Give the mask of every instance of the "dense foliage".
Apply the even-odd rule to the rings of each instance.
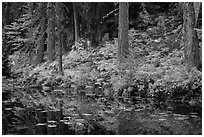
[[[58,60],[58,46],[53,62],[46,61],[48,56],[44,48],[44,59],[42,63],[36,66],[33,64],[36,52],[36,42],[39,37],[40,31],[38,27],[41,17],[39,12],[41,8],[45,7],[47,3],[34,3],[34,9],[31,17],[29,13],[22,11],[21,15],[10,23],[3,26],[2,50],[2,73],[6,76],[12,72],[17,77],[12,81],[9,79],[3,79],[3,100],[17,104],[13,106],[12,115],[14,119],[10,120],[6,113],[6,107],[5,103],[3,107],[3,134],[15,132],[11,130],[19,131],[26,126],[30,128],[29,134],[32,134],[34,128],[36,123],[36,116],[32,116],[33,111],[38,108],[42,108],[48,110],[55,110],[60,108],[61,101],[66,113],[71,105],[83,113],[88,112],[95,114],[101,113],[102,110],[107,110],[109,114],[104,116],[105,126],[114,130],[114,134],[145,134],[201,134],[200,128],[200,124],[202,112],[202,72],[194,68],[189,69],[185,61],[184,48],[182,30],[182,14],[179,3],[146,3],[145,5],[138,3],[130,3],[130,28],[128,32],[129,40],[129,57],[125,59],[122,64],[118,65],[117,54],[118,42],[116,25],[117,27],[118,10],[116,9],[119,3],[101,3],[101,15],[94,18],[94,3],[78,3],[79,22],[82,23],[79,41],[74,44],[73,28],[72,17],[67,18],[73,14],[71,3],[64,3],[65,15],[63,23],[69,26],[66,41],[66,47],[70,46],[67,51],[65,49],[62,58],[63,75],[59,75]],[[197,121],[199,124],[195,127],[187,122],[182,122],[178,120],[172,121],[172,117],[166,122],[160,123],[160,115],[158,121],[154,123],[150,115],[166,111],[189,116],[191,112],[195,112],[200,116]],[[98,41],[98,45],[93,47],[90,43],[91,35],[93,35],[93,29],[95,25],[99,28]],[[145,116],[139,112],[129,113],[128,108],[132,109],[133,105],[136,111],[144,107]],[[126,131],[122,129],[123,124],[127,124],[127,127],[131,127],[131,131]],[[198,31],[199,45],[202,45],[202,34]],[[91,21],[96,21],[97,19],[102,22],[97,24],[91,24]],[[127,123],[127,119],[131,115],[133,122]],[[26,12],[29,8],[26,3],[23,3]],[[91,100],[85,95],[94,96]],[[12,120],[15,121],[13,124],[16,129],[12,128]],[[49,93],[44,89],[49,87]],[[148,110],[148,115],[146,115],[146,110]],[[136,20],[133,15],[137,16]],[[11,85],[14,89],[10,89]]]

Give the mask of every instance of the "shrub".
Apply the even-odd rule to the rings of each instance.
[[[185,104],[188,108],[192,108],[192,111],[194,111],[192,107],[196,108],[197,110],[195,111],[200,111],[201,107],[202,86],[201,77],[201,72],[195,69],[192,69],[189,73],[187,70],[184,65],[182,68],[181,66],[178,68],[171,68],[173,73],[175,74],[170,73],[166,73],[164,77],[159,80],[156,81],[151,87],[151,94],[154,100],[154,105],[157,107],[166,109],[170,108],[174,110],[177,108],[175,107],[177,107],[175,103],[169,103],[172,102],[178,102],[177,106],[180,103]],[[191,103],[194,102],[194,104]]]

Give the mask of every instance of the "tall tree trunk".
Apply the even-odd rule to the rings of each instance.
[[[101,25],[101,20],[102,22],[101,16],[101,12],[100,11],[102,4],[101,2],[97,2],[96,15],[96,24],[97,22],[96,27],[96,35],[97,47],[99,44],[100,39],[101,41],[101,31],[100,33]]]
[[[33,3],[34,2],[28,2],[28,16],[31,17],[32,15]]]
[[[33,3],[34,2],[28,2],[27,7],[28,5],[28,10],[27,13],[30,20],[32,17]],[[31,40],[32,39],[33,31],[33,27],[30,27],[28,32],[28,36]]]
[[[122,63],[123,62],[123,58],[126,58],[129,53],[129,48],[128,37],[129,21],[129,4],[126,2],[120,2],[119,5],[119,19],[118,36],[118,47],[117,56],[119,63]]]
[[[42,15],[40,24],[40,35],[37,42],[37,54],[36,61],[35,65],[37,65],[41,63],[43,59],[43,54],[45,47],[44,47],[46,36],[45,34],[46,30],[46,14],[44,10],[43,9],[43,5],[41,5],[42,7],[41,6],[41,11]]]
[[[194,7],[192,2],[185,2],[184,4],[183,2],[183,7],[184,11],[183,15],[184,21],[184,36],[185,48],[184,53],[185,51],[185,57],[188,69],[190,70],[193,66],[200,70],[201,66],[201,61],[199,53],[199,48],[198,37],[196,32],[194,28],[195,28],[195,16]]]
[[[58,51],[59,57],[59,63],[58,61],[59,69],[59,73],[62,74],[63,74],[62,65],[62,29],[61,24],[62,26],[61,21],[62,21],[61,14],[61,10],[62,6],[60,5],[63,3],[57,2],[56,5],[56,11],[57,25],[57,31],[58,29],[57,36],[58,40],[59,52]]]
[[[61,38],[62,50],[62,55],[66,53],[67,52],[67,48],[66,39],[67,38],[66,34],[62,32],[61,34]]]
[[[2,27],[5,25],[7,25],[11,23],[12,22],[11,13],[10,15],[11,9],[11,7],[12,3],[10,2],[3,2],[2,5]]]
[[[47,34],[48,32],[47,45],[48,61],[51,62],[53,61],[55,42],[55,17],[52,15],[56,14],[54,12],[54,6],[53,4],[55,3],[52,3],[48,2],[48,12],[47,10],[48,23]]]
[[[61,39],[62,51],[62,55],[66,53],[67,51],[67,39],[69,30],[68,29],[65,25],[64,23],[61,23]],[[61,7],[60,15],[61,17],[61,22],[64,22],[64,21],[66,17],[64,15],[66,14],[66,10],[65,9]]]
[[[93,3],[92,4],[92,9],[91,11],[93,16],[91,21],[90,23],[91,35],[90,39],[92,48],[93,47],[97,47],[99,43],[99,29],[100,17],[99,13],[101,12],[99,12],[100,8],[100,3],[96,2],[95,2]]]
[[[195,14],[195,27],[197,24],[198,16],[200,12],[200,8],[202,4],[201,2],[193,2],[194,6]]]
[[[73,2],[73,7],[74,21],[74,31],[75,37],[74,35],[75,41],[75,43],[78,42],[79,38],[79,26],[78,17],[78,13],[76,9],[76,7],[77,3]]]

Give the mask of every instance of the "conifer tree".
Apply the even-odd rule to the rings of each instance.
[[[199,53],[199,48],[198,37],[195,28],[195,16],[194,7],[192,2],[187,2],[183,3],[183,13],[184,25],[183,23],[184,31],[184,35],[185,51],[185,57],[187,65],[189,69],[193,67],[194,66],[198,69],[202,68],[201,67],[201,61]]]
[[[62,74],[63,74],[62,65],[62,33],[61,20],[62,22],[61,14],[61,10],[62,6],[60,5],[63,3],[56,2],[56,12],[57,26],[57,30],[58,30],[57,34],[58,42],[59,50],[58,55],[59,53],[58,57],[59,55],[59,59],[58,62],[59,60],[58,66],[59,64],[59,73]]]
[[[128,16],[129,18],[129,4],[126,2],[120,2],[119,5],[119,19],[118,36],[118,49],[117,53],[118,61],[121,63],[123,60],[123,58],[126,58],[129,53],[129,48],[128,37],[129,21]]]
[[[77,7],[77,3],[73,2],[73,7],[74,21],[74,28],[75,32],[74,30],[75,37],[74,35],[75,41],[75,43],[78,42],[79,36],[79,26],[78,17],[78,13],[76,7],[77,9],[76,5]]]
[[[54,3],[48,2],[47,14],[48,20],[47,36],[48,36],[47,41],[47,49],[48,57],[48,61],[51,62],[53,61],[53,57],[55,44],[55,16],[52,15],[55,15],[54,8]]]
[[[39,25],[40,29],[40,33],[37,41],[37,54],[36,61],[35,65],[37,65],[41,63],[43,59],[44,54],[43,53],[45,48],[46,32],[46,13],[44,9],[44,5],[43,3],[39,6],[41,6],[41,11],[40,9],[41,13],[40,23]]]

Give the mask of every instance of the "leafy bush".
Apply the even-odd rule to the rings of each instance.
[[[202,92],[201,94],[202,85],[201,78],[202,78],[201,74],[198,70],[194,69],[189,72],[185,66],[179,66],[181,65],[177,66],[171,67],[167,70],[165,74],[162,78],[157,80],[150,88],[151,88],[151,94],[153,98],[155,101],[155,106],[159,107],[163,107],[163,109],[169,109],[167,108],[175,109],[176,107],[177,106],[172,106],[172,104],[168,102],[179,102],[184,104],[185,103],[190,109],[190,106],[196,106],[199,110],[201,107],[201,100]],[[194,104],[191,103],[194,102]]]

